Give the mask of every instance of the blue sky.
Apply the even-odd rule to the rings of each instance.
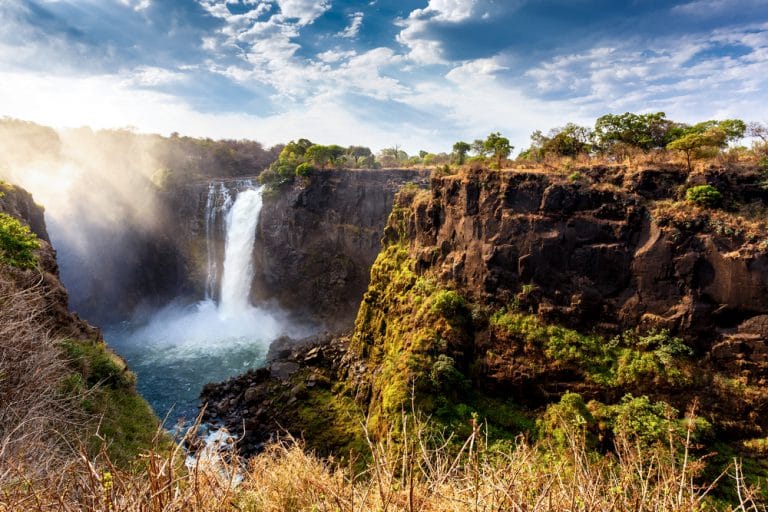
[[[570,121],[591,125],[597,116],[610,112],[665,111],[670,118],[692,122],[712,118],[736,117],[768,122],[768,2],[761,0],[429,0],[396,2],[373,0],[0,0],[0,113],[55,126],[136,127],[139,131],[260,140],[268,145],[304,136],[320,143],[361,144],[377,149],[397,144],[409,151],[449,151],[453,142],[483,137],[493,130],[506,134],[520,151],[534,129],[547,130]]]

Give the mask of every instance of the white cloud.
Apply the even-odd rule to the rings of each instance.
[[[355,38],[357,37],[362,26],[364,15],[362,12],[354,12],[350,17],[350,24],[342,31],[337,34],[339,37],[346,38]]]
[[[287,19],[297,19],[300,26],[311,24],[313,22],[330,8],[331,4],[329,0],[277,0],[282,16]]]
[[[129,7],[138,12],[146,9],[151,6],[151,0],[118,0],[120,4],[125,5],[123,6]]]
[[[454,83],[460,84],[467,82],[479,77],[487,77],[499,72],[509,69],[509,68],[501,64],[501,59],[498,55],[494,57],[478,59],[466,62],[450,70],[446,75],[446,79]]]
[[[612,47],[599,47],[584,52],[556,57],[526,72],[538,93],[559,97],[565,96],[603,111],[632,110],[636,111],[663,110],[671,117],[691,121],[712,117],[719,112],[751,119],[758,115],[766,116],[766,108],[748,97],[752,94],[756,100],[768,87],[768,31],[763,27],[742,27],[700,36],[686,36],[654,41],[650,48],[640,48],[636,42],[628,42]],[[735,43],[749,46],[752,52],[742,56],[731,56],[726,52],[721,55],[707,50]],[[753,110],[744,110],[739,101],[755,105]]]
[[[400,19],[395,22],[403,28],[396,37],[397,42],[409,48],[408,57],[418,64],[443,64],[447,63],[443,55],[442,45],[440,40],[431,35],[432,28],[437,24],[458,24],[471,19],[486,20],[492,18],[492,12],[496,12],[501,9],[508,10],[517,8],[525,0],[506,0],[498,4],[493,0],[430,0],[425,8],[413,10],[405,19]]]
[[[125,83],[131,85],[150,87],[181,82],[185,79],[185,74],[167,69],[149,66],[141,66],[126,74]]]
[[[675,6],[670,10],[674,14],[696,17],[697,18],[716,18],[735,11],[742,11],[753,8],[765,7],[765,0],[694,0],[687,3]]]
[[[328,50],[317,55],[317,58],[323,62],[328,63],[333,63],[348,59],[357,53],[353,50],[344,51],[336,49]]]

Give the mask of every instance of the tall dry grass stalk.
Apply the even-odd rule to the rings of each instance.
[[[690,455],[690,437],[679,441],[670,438],[670,446],[647,447],[627,439],[617,440],[615,455],[599,456],[587,450],[583,435],[571,430],[563,447],[532,445],[521,437],[500,447],[488,445],[481,425],[473,422],[471,435],[458,446],[455,440],[431,433],[428,422],[414,421],[412,416],[403,416],[401,429],[380,440],[368,439],[369,454],[362,470],[353,462],[346,465],[314,457],[292,438],[269,445],[264,452],[246,462],[229,453],[208,452],[187,468],[180,464],[181,448],[160,449],[161,441],[143,457],[140,471],[123,471],[111,464],[105,452],[92,461],[81,452],[66,478],[51,477],[1,489],[0,510],[59,511],[226,511],[230,510],[275,512],[296,511],[370,512],[409,511],[437,512],[494,511],[675,511],[714,510],[707,498],[716,483],[736,486],[738,501],[729,506],[732,511],[761,511],[767,509],[758,500],[757,490],[746,487],[738,461],[713,482],[700,482],[701,463]]]
[[[413,414],[401,416],[400,426],[381,439],[374,439],[361,423],[361,432],[369,442],[366,458],[345,465],[313,456],[292,438],[272,444],[259,455],[245,462],[231,452],[201,451],[192,465],[184,466],[182,444],[169,444],[159,431],[153,447],[144,454],[131,471],[115,466],[105,451],[90,457],[83,444],[72,441],[87,431],[75,402],[83,398],[62,392],[62,381],[69,372],[48,326],[43,287],[39,284],[23,289],[3,277],[0,284],[0,511],[129,511],[144,512],[241,510],[245,511],[426,512],[491,511],[686,511],[711,509],[709,498],[715,485],[733,487],[736,498],[730,510],[746,512],[766,511],[757,490],[747,485],[738,459],[720,477],[708,482],[701,479],[702,462],[691,455],[693,418],[685,438],[676,440],[670,433],[668,446],[648,446],[628,438],[618,438],[612,455],[599,455],[588,450],[583,431],[565,428],[565,444],[532,444],[522,437],[500,445],[489,444],[481,424],[473,419],[470,437],[462,442],[434,432],[433,426]],[[183,441],[188,445],[197,444],[194,426]]]
[[[0,487],[19,480],[21,478],[34,478],[49,474],[62,472],[71,462],[70,442],[75,439],[74,432],[82,429],[83,418],[76,403],[79,398],[63,391],[62,384],[69,371],[56,340],[51,334],[49,303],[42,276],[30,285],[21,285],[29,276],[15,275],[14,270],[9,271],[0,275]]]

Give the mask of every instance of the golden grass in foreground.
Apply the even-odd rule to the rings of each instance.
[[[478,426],[458,450],[455,444],[427,434],[423,423],[412,426],[410,417],[404,417],[404,428],[380,442],[369,440],[370,462],[359,472],[310,455],[294,440],[271,444],[264,452],[246,463],[232,456],[209,455],[200,457],[194,467],[185,470],[179,463],[180,448],[168,451],[150,451],[144,458],[141,471],[130,473],[115,468],[103,454],[93,462],[81,455],[69,472],[31,481],[22,474],[1,481],[0,511],[219,511],[234,510],[278,512],[289,511],[441,511],[675,511],[716,510],[709,495],[714,484],[735,486],[735,502],[724,509],[743,512],[766,510],[757,500],[756,490],[745,487],[737,462],[713,482],[698,481],[702,464],[691,456],[685,439],[677,446],[643,448],[629,441],[618,441],[616,455],[598,456],[585,450],[581,434],[570,433],[564,446],[534,446],[520,439],[500,447],[488,446]]]

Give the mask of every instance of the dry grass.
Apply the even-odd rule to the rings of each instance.
[[[2,316],[0,323],[0,486],[13,482],[22,474],[29,478],[62,471],[71,461],[69,443],[74,437],[73,432],[81,429],[83,419],[75,405],[77,397],[63,391],[62,384],[69,371],[54,338],[50,334],[48,303],[42,275],[30,286],[19,286],[18,281],[26,281],[31,273],[11,269],[0,275],[0,312]]]
[[[367,460],[343,466],[307,453],[295,439],[275,443],[247,462],[228,452],[200,452],[194,464],[184,467],[182,444],[170,445],[159,431],[153,447],[145,452],[131,471],[115,465],[105,449],[92,457],[83,444],[72,440],[88,434],[74,402],[83,398],[62,392],[62,383],[69,372],[46,322],[44,292],[39,284],[22,290],[10,279],[0,279],[0,493],[0,512],[33,511],[240,511],[429,512],[487,511],[672,511],[715,510],[710,494],[715,484],[733,487],[735,499],[726,509],[743,512],[768,510],[758,500],[759,491],[746,485],[738,459],[718,478],[703,480],[703,462],[692,455],[690,434],[684,439],[669,438],[668,444],[648,447],[629,439],[617,439],[613,455],[599,455],[587,450],[583,431],[565,428],[566,442],[558,445],[532,444],[522,437],[504,444],[489,444],[482,425],[473,421],[471,435],[462,442],[433,432],[428,421],[414,421],[415,415],[403,415],[399,429],[377,440],[361,427],[368,440]],[[194,427],[185,441],[194,445]]]
[[[152,450],[145,455],[142,472],[125,472],[112,465],[104,452],[93,461],[81,453],[67,476],[41,479],[1,488],[0,507],[2,511],[215,511],[233,510],[275,512],[294,511],[374,512],[402,511],[445,512],[474,511],[687,511],[716,509],[708,495],[718,480],[736,486],[737,502],[719,509],[738,511],[761,511],[767,509],[757,501],[757,490],[746,487],[738,461],[712,483],[699,481],[703,462],[690,455],[690,439],[670,440],[669,446],[643,447],[629,440],[618,440],[615,455],[600,456],[587,451],[579,430],[571,430],[565,446],[531,445],[522,438],[502,446],[489,446],[482,434],[482,425],[474,424],[473,433],[460,445],[429,432],[427,423],[413,422],[412,416],[403,416],[402,429],[377,442],[369,438],[370,460],[361,471],[312,456],[292,439],[270,445],[266,450],[246,463],[230,453],[206,452],[187,470],[179,464],[180,448]]]

